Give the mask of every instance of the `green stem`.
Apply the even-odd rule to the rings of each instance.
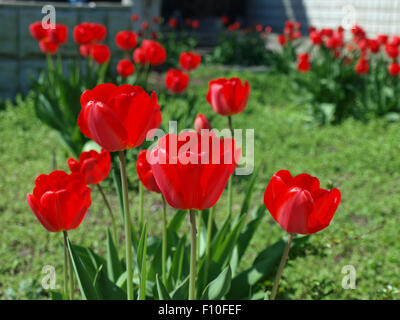
[[[63,234],[64,236],[64,268],[63,272],[64,278],[64,295],[65,297],[69,297],[68,286],[68,252],[67,241],[65,233]]]
[[[208,278],[208,273],[211,257],[211,247],[212,233],[213,217],[214,213],[214,209],[212,206],[209,210],[209,213],[207,227],[207,235],[206,254],[206,258],[205,272],[204,276],[205,282],[203,283],[207,284]]]
[[[101,194],[105,204],[108,210],[112,222],[112,226],[114,242],[116,245],[118,241],[117,233],[117,230],[115,218],[113,214],[112,208],[105,194],[103,189],[100,184],[97,184],[98,189]]]
[[[289,234],[289,237],[286,244],[283,255],[282,256],[279,267],[277,272],[275,281],[273,289],[271,295],[270,300],[275,300],[279,284],[286,261],[287,261],[291,243],[293,238],[293,234]]]
[[[189,300],[196,300],[195,293],[196,270],[196,255],[197,239],[196,232],[197,234],[196,225],[196,219],[195,210],[190,209],[190,213],[191,235],[191,250],[190,271],[189,293]]]
[[[143,190],[144,191],[143,185],[139,180],[139,225],[141,230],[143,228],[144,212],[143,206],[144,200],[143,202],[144,194]]]
[[[232,185],[233,175],[229,178],[228,183],[228,216],[231,216],[232,212],[232,200],[233,194]],[[234,134],[232,120],[232,116],[228,116],[228,123],[231,134],[232,140],[234,136]]]
[[[67,231],[63,231],[64,241],[64,246],[66,251],[68,270],[69,285],[68,292],[69,292],[68,296],[71,301],[73,297],[73,295],[74,286],[73,279],[72,260],[70,254],[68,250],[68,235]]]
[[[119,155],[121,171],[121,179],[123,195],[124,212],[125,226],[125,251],[126,261],[127,283],[127,296],[128,300],[133,300],[133,269],[132,248],[131,225],[130,215],[129,210],[128,187],[127,182],[126,165],[124,151],[119,151]]]
[[[167,284],[167,221],[166,206],[166,202],[165,198],[162,196],[163,208],[163,231],[162,250],[162,278],[165,285]]]
[[[197,230],[197,244],[198,242],[197,251],[197,260],[199,260],[200,256],[200,239],[201,235],[202,219],[202,212],[200,209],[198,212],[199,220]]]

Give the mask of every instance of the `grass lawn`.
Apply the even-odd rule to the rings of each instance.
[[[216,66],[201,68],[193,74],[193,83],[190,88],[192,94],[199,97],[195,100],[196,108],[212,118],[212,126],[221,129],[227,127],[227,119],[215,115],[205,99],[208,80],[215,77],[237,76],[249,80],[251,88],[250,100],[244,113],[234,117],[234,128],[255,129],[255,162],[262,165],[252,203],[254,207],[263,203],[263,193],[272,174],[281,169],[289,169],[294,174],[305,172],[320,178],[322,187],[336,186],[342,191],[342,201],[330,227],[312,236],[303,255],[288,263],[284,271],[280,289],[289,299],[400,299],[400,243],[398,239],[400,220],[400,136],[399,123],[392,123],[379,119],[365,123],[348,120],[339,126],[311,127],[306,123],[306,109],[290,102],[291,93],[285,75],[274,75],[264,71],[255,72],[232,70]],[[62,234],[49,234],[38,222],[26,203],[26,194],[32,191],[37,174],[51,172],[53,150],[56,152],[57,167],[66,171],[67,155],[55,133],[40,123],[35,117],[32,104],[29,99],[17,99],[16,104],[0,112],[0,225],[2,229],[0,237],[0,299],[33,298],[47,298],[47,293],[41,289],[42,269],[45,265],[55,265],[58,278],[62,279]],[[78,229],[70,233],[71,241],[94,248],[96,252],[104,253],[105,224],[110,223],[98,191],[93,188],[92,199],[93,204],[82,224]],[[267,212],[265,218],[256,236],[251,244],[242,268],[249,266],[258,252],[281,237],[285,233]],[[160,199],[146,193],[146,214],[152,234],[159,234],[158,222],[160,218]],[[184,97],[172,99],[162,95],[159,100],[166,120],[185,105]],[[355,267],[357,280],[356,289],[342,289],[343,269],[347,264]],[[248,177],[235,177],[234,199],[236,208],[240,207],[244,187]],[[225,213],[226,194],[223,195],[215,210],[221,221]],[[135,177],[134,163],[129,163],[128,174],[131,178]],[[108,193],[113,192],[110,178],[104,184]],[[130,192],[134,208],[138,200],[135,193]],[[117,201],[113,196],[112,201],[118,213]],[[169,215],[173,215],[173,210],[169,208]]]

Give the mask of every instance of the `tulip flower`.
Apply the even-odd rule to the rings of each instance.
[[[195,132],[184,132],[179,135],[169,134],[160,139],[157,146],[152,151],[150,161],[155,179],[162,193],[169,204],[176,209],[193,209],[202,210],[207,209],[215,205],[219,198],[230,176],[235,169],[241,153],[241,149],[236,147],[233,139],[227,138],[223,140],[219,138],[212,132],[200,135]],[[217,161],[212,158],[216,147],[220,150]],[[187,140],[190,145],[190,150],[186,150],[184,146]],[[212,145],[214,148],[205,149]],[[177,149],[173,146],[177,144]],[[211,160],[206,163],[206,159]]]
[[[247,79],[243,84],[240,78],[231,78],[229,79],[221,78],[219,79],[209,81],[209,89],[206,97],[213,110],[221,115],[225,116],[229,116],[243,112],[247,104],[250,92],[250,87]]]
[[[44,29],[42,25],[42,21],[38,21],[31,24],[30,23],[29,29],[30,33],[34,39],[38,41],[42,40],[47,37],[48,33],[48,29]]]
[[[312,41],[314,45],[321,45],[322,43],[322,34],[316,30],[315,30],[311,32],[310,32],[309,36],[311,41]]]
[[[103,41],[106,37],[107,31],[105,26],[101,24],[88,22],[84,22],[74,27],[73,33],[74,41],[79,45],[99,42]]]
[[[307,53],[303,54],[299,54],[298,56],[297,67],[298,71],[303,72],[307,72],[311,69],[311,65],[309,59],[309,54]]]
[[[150,64],[150,65],[157,66],[163,64],[166,60],[166,51],[164,47],[158,42],[154,40],[143,40],[141,47],[144,51],[146,59],[146,62]]]
[[[192,28],[195,29],[199,28],[200,24],[199,20],[193,20],[192,23]]]
[[[171,18],[168,22],[169,27],[172,28],[176,28],[177,24],[177,20],[175,18]]]
[[[90,53],[96,63],[101,64],[107,63],[110,60],[111,56],[111,52],[108,46],[104,44],[98,44],[96,43],[91,46],[91,51]]]
[[[279,34],[277,38],[278,42],[281,46],[285,46],[287,42],[287,37],[286,39],[285,35],[281,34]]]
[[[92,48],[92,44],[81,44],[79,47],[79,52],[81,56],[86,58],[89,57],[92,49],[90,48]]]
[[[49,38],[51,42],[56,43],[59,45],[62,45],[66,43],[67,42],[68,34],[68,29],[66,25],[60,24],[56,24],[54,29],[48,29],[49,31]]]
[[[386,44],[388,40],[388,35],[382,34],[378,34],[377,36],[377,40],[380,44],[381,45]]]
[[[225,15],[221,17],[221,22],[225,25],[227,25],[229,22],[229,17]]]
[[[128,59],[123,59],[122,61],[121,59],[117,65],[117,70],[118,74],[125,78],[129,76],[134,73],[135,69],[135,67],[133,63]]]
[[[87,211],[91,204],[91,189],[87,187],[83,176],[78,173],[71,173],[69,176],[66,172],[55,170],[48,175],[42,174],[35,179],[35,186],[32,193],[27,195],[27,201],[29,206],[41,224],[50,232],[63,232],[64,240],[64,291],[65,295],[72,299],[73,287],[73,281],[72,262],[68,247],[68,236],[67,231],[77,228],[81,223]]]
[[[195,131],[198,133],[201,133],[201,130],[210,130],[212,129],[208,119],[207,118],[204,114],[198,114],[195,119],[194,124]]]
[[[90,188],[87,187],[83,176],[77,173],[73,173],[69,175],[63,171],[54,171],[48,175],[43,174],[38,176],[35,181],[35,187],[32,194],[27,194],[27,201],[31,209],[41,224],[50,232],[57,232],[71,230],[77,228],[82,221],[91,203],[90,196]]]
[[[400,66],[397,62],[393,62],[389,65],[388,70],[388,71],[391,76],[395,76],[399,75],[400,71]]]
[[[179,57],[179,63],[182,69],[189,71],[196,69],[199,65],[201,61],[201,56],[198,54],[191,52],[182,52]]]
[[[143,66],[146,64],[146,58],[144,49],[139,47],[134,50],[133,55],[132,57],[134,62]]]
[[[185,73],[178,69],[170,69],[167,73],[165,79],[165,84],[169,91],[173,93],[178,94],[183,93],[186,89],[188,85],[189,81],[189,75]]]
[[[119,31],[116,35],[115,40],[116,44],[120,49],[128,51],[131,50],[136,47],[136,46],[138,42],[136,33],[132,31]]]
[[[131,19],[132,21],[137,22],[139,19],[139,15],[137,14],[132,14]]]
[[[385,50],[389,58],[396,59],[398,57],[399,53],[399,49],[397,45],[389,43],[388,42],[385,46]]]
[[[161,123],[161,114],[159,105],[157,103],[157,96],[153,91],[151,98],[140,86],[124,85],[118,87],[113,84],[101,84],[90,90],[86,90],[81,97],[81,111],[78,120],[78,124],[83,134],[93,140],[109,152],[120,151],[136,147],[142,144],[149,130],[158,128]]]
[[[59,47],[57,43],[52,42],[52,41],[43,40],[39,42],[39,47],[41,51],[45,54],[49,54],[51,55],[57,52]]]
[[[93,40],[96,42],[100,42],[104,40],[105,39],[107,34],[107,30],[105,26],[101,24],[97,23],[91,23],[91,27],[93,31],[94,37],[93,35]]]
[[[365,74],[369,72],[369,64],[368,59],[364,57],[360,57],[355,66],[355,70],[358,74],[362,75]]]
[[[189,300],[195,299],[196,256],[197,250],[195,209],[202,210],[212,207],[219,199],[230,176],[234,172],[240,157],[241,149],[236,147],[233,139],[227,138],[222,140],[213,133],[201,134],[194,132],[185,132],[178,135],[168,134],[160,139],[157,146],[151,151],[150,162],[155,179],[166,201],[173,207],[177,209],[189,209],[190,213],[191,233],[191,253],[189,291]]]
[[[341,199],[341,195],[338,189],[327,190],[320,187],[320,183],[318,179],[309,175],[304,173],[293,177],[288,170],[281,170],[274,174],[267,187],[264,196],[264,202],[266,207],[272,216],[280,225],[285,230],[290,234],[277,274],[274,286],[271,295],[271,299],[275,299],[276,293],[283,269],[287,259],[291,241],[294,233],[303,234],[312,234],[320,231],[328,227],[336,211]]]
[[[151,153],[147,150],[143,150],[139,153],[136,164],[136,168],[139,179],[146,188],[147,190],[158,193],[162,193],[161,192],[153,175],[152,168],[147,158],[150,154]]]

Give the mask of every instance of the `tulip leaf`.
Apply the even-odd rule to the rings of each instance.
[[[171,297],[170,297],[168,292],[160,278],[158,274],[156,276],[156,282],[158,297],[159,300],[171,300]]]
[[[118,257],[118,254],[113,241],[113,237],[112,237],[109,229],[107,229],[107,266],[108,276],[111,281],[116,282],[123,271],[123,268],[120,261]]]
[[[185,252],[186,236],[182,236],[184,237],[180,238],[177,244],[176,249],[173,255],[172,260],[171,267],[169,273],[168,281],[167,285],[170,289],[171,288],[182,279],[183,265],[184,264]]]
[[[178,285],[171,295],[172,300],[186,300],[188,299],[189,281],[190,276],[187,276],[185,280]]]
[[[205,289],[202,295],[201,300],[219,300],[226,295],[230,288],[231,279],[232,275],[230,266],[229,265],[218,275],[219,276],[209,283],[209,284]]]
[[[147,224],[145,224],[142,230],[142,231],[139,242],[138,249],[137,258],[137,262],[139,267],[140,275],[140,289],[139,299],[143,301],[146,297],[146,281],[147,273],[146,269],[147,253]]]
[[[174,216],[171,220],[168,226],[168,231],[176,233],[178,232],[187,214],[185,210],[178,210]]]
[[[83,299],[88,300],[98,300],[99,298],[95,289],[93,285],[92,278],[90,276],[81,259],[74,249],[69,240],[68,243],[68,248],[71,258],[75,274],[77,278],[81,293]]]
[[[241,216],[248,212],[250,205],[251,199],[255,186],[256,181],[258,177],[259,172],[261,165],[261,164],[257,166],[250,179],[246,187],[245,196],[241,209],[240,216]]]

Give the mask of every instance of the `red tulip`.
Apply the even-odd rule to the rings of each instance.
[[[59,45],[65,44],[67,42],[68,34],[68,27],[62,24],[56,24],[55,29],[49,29],[49,37],[50,41],[51,41],[58,44]]]
[[[182,69],[189,71],[196,69],[199,65],[201,61],[201,57],[200,54],[198,54],[191,52],[182,52],[180,55],[179,59],[179,63]]]
[[[135,22],[139,20],[139,15],[137,14],[132,14],[131,19],[131,20]]]
[[[177,24],[177,20],[175,18],[171,18],[168,23],[171,28],[176,28]]]
[[[150,64],[150,65],[157,66],[163,64],[166,60],[166,51],[162,45],[158,42],[154,40],[149,40],[145,39],[147,40],[143,40],[141,47],[144,51],[146,58],[146,62]]]
[[[371,52],[375,54],[379,52],[380,48],[380,43],[379,41],[374,39],[370,39],[369,42],[369,48]]]
[[[311,69],[311,65],[309,59],[309,54],[307,53],[303,54],[299,54],[298,56],[297,67],[298,71],[303,72],[307,72]]]
[[[195,119],[194,124],[194,128],[197,133],[201,133],[201,130],[210,130],[212,129],[209,121],[205,115],[203,114],[198,114]]]
[[[151,37],[153,40],[157,40],[158,38],[158,33],[156,31],[152,31],[151,33]]]
[[[157,16],[156,16],[152,18],[152,22],[155,24],[158,24],[161,20],[161,18]]]
[[[213,110],[221,115],[228,116],[241,113],[246,107],[250,92],[250,87],[247,79],[243,85],[241,79],[233,77],[229,79],[221,78],[214,80],[209,81],[209,89],[206,97]]]
[[[400,44],[400,37],[395,35],[393,35],[390,39],[389,44],[393,45],[394,46],[399,46]]]
[[[150,27],[149,26],[148,22],[144,21],[141,23],[141,29],[146,30]]]
[[[94,31],[92,27],[92,23],[84,22],[74,27],[73,32],[74,40],[77,44],[81,45],[82,44],[87,44],[93,42],[94,38]]]
[[[120,49],[129,51],[136,47],[138,41],[137,40],[137,35],[135,32],[131,31],[121,31],[119,32],[118,32],[115,39],[116,43],[116,44]]]
[[[41,21],[38,21],[31,24],[30,23],[29,29],[30,33],[34,39],[38,41],[42,40],[48,36],[48,30],[50,29],[44,29]]]
[[[277,36],[279,37],[277,38],[280,45],[283,46],[287,43],[287,40],[285,36],[281,34]]]
[[[72,173],[73,172],[80,173],[84,177],[87,184],[91,185],[95,185],[106,179],[109,173],[111,165],[111,158],[109,153],[103,148],[100,153],[94,150],[83,152],[81,154],[78,161],[72,158],[68,158],[68,165]]]
[[[399,49],[397,45],[392,45],[394,44],[387,43],[385,46],[385,50],[387,54],[390,58],[395,59],[398,57],[399,53]]]
[[[390,64],[388,68],[389,73],[391,76],[395,76],[399,75],[400,71],[400,67],[398,63],[396,62],[394,62]]]
[[[339,204],[341,199],[340,191],[337,189],[328,190],[320,188],[320,183],[318,179],[305,173],[292,177],[291,173],[287,170],[281,170],[274,174],[267,187],[264,196],[264,202],[266,207],[272,216],[280,225],[284,229],[289,233],[308,234],[313,234],[329,226]]]
[[[170,69],[167,73],[165,79],[165,84],[169,91],[170,91],[177,94],[183,93],[186,89],[188,85],[189,81],[189,75],[185,73],[178,69]]]
[[[103,41],[106,37],[107,31],[105,26],[101,24],[97,23],[92,23],[91,26],[94,35],[93,39],[95,42],[99,42]]]
[[[382,34],[378,34],[377,39],[378,42],[382,45],[387,43],[388,39],[388,35]]]
[[[355,70],[358,74],[362,75],[368,73],[369,71],[369,63],[367,58],[363,57],[360,57],[355,66]]]
[[[86,90],[81,96],[81,111],[78,118],[78,125],[81,129],[82,133],[110,152],[119,151],[136,147],[142,144],[149,130],[158,128],[161,123],[161,114],[159,105],[157,103],[157,96],[153,91],[151,98],[140,86],[124,85],[118,87],[113,84],[106,83],[98,85],[93,90]]]
[[[108,46],[104,44],[98,44],[96,43],[92,45],[90,53],[96,63],[101,64],[103,64],[109,61],[111,56],[111,54],[110,50]]]
[[[193,20],[192,23],[192,28],[196,29],[199,28],[200,24],[199,20]]]
[[[220,197],[225,187],[230,176],[234,172],[241,154],[241,149],[236,147],[234,140],[229,138],[221,139],[211,132],[201,135],[195,132],[184,132],[178,135],[172,134],[165,135],[159,140],[158,144],[151,152],[150,161],[155,179],[166,201],[173,207],[177,209],[194,209],[203,210],[214,206]]]
[[[129,76],[134,73],[135,69],[135,67],[131,61],[127,59],[123,59],[122,61],[121,59],[117,65],[117,70],[118,74],[125,78]]]
[[[57,52],[59,47],[57,43],[50,41],[46,40],[42,40],[40,41],[39,42],[39,46],[41,51],[45,54],[53,54]]]
[[[221,17],[221,22],[225,25],[229,23],[229,17],[225,15]]]
[[[91,204],[90,196],[91,192],[90,188],[86,186],[84,179],[79,173],[72,173],[69,175],[63,171],[54,171],[48,175],[42,174],[35,179],[35,187],[32,194],[27,194],[27,202],[33,212],[39,221],[48,231],[53,232],[65,231],[74,229],[78,227],[82,221],[87,211]]]
[[[192,23],[191,19],[187,18],[184,20],[184,22],[185,26],[189,27],[193,24]]]
[[[146,58],[144,49],[139,47],[140,48],[136,48],[133,53],[133,59],[136,64],[140,64],[144,66],[146,63]]]
[[[262,29],[264,29],[262,24],[257,24],[256,27],[255,26],[257,32],[260,32],[264,30]]]
[[[315,30],[315,31],[310,32],[309,36],[311,41],[312,41],[314,45],[321,45],[322,43],[322,34],[319,32]]]
[[[79,52],[81,56],[86,57],[90,56],[90,55],[92,48],[92,44],[81,44],[79,47]]]
[[[156,192],[157,193],[161,193],[161,192],[153,175],[152,168],[149,162],[148,161],[147,157],[150,157],[150,152],[147,150],[143,150],[139,153],[136,164],[136,168],[139,179],[146,188],[150,191]]]
[[[333,29],[329,28],[325,28],[321,29],[321,35],[327,37],[331,37],[333,34]]]
[[[272,31],[272,27],[270,26],[266,26],[264,31],[266,34],[270,34]]]

